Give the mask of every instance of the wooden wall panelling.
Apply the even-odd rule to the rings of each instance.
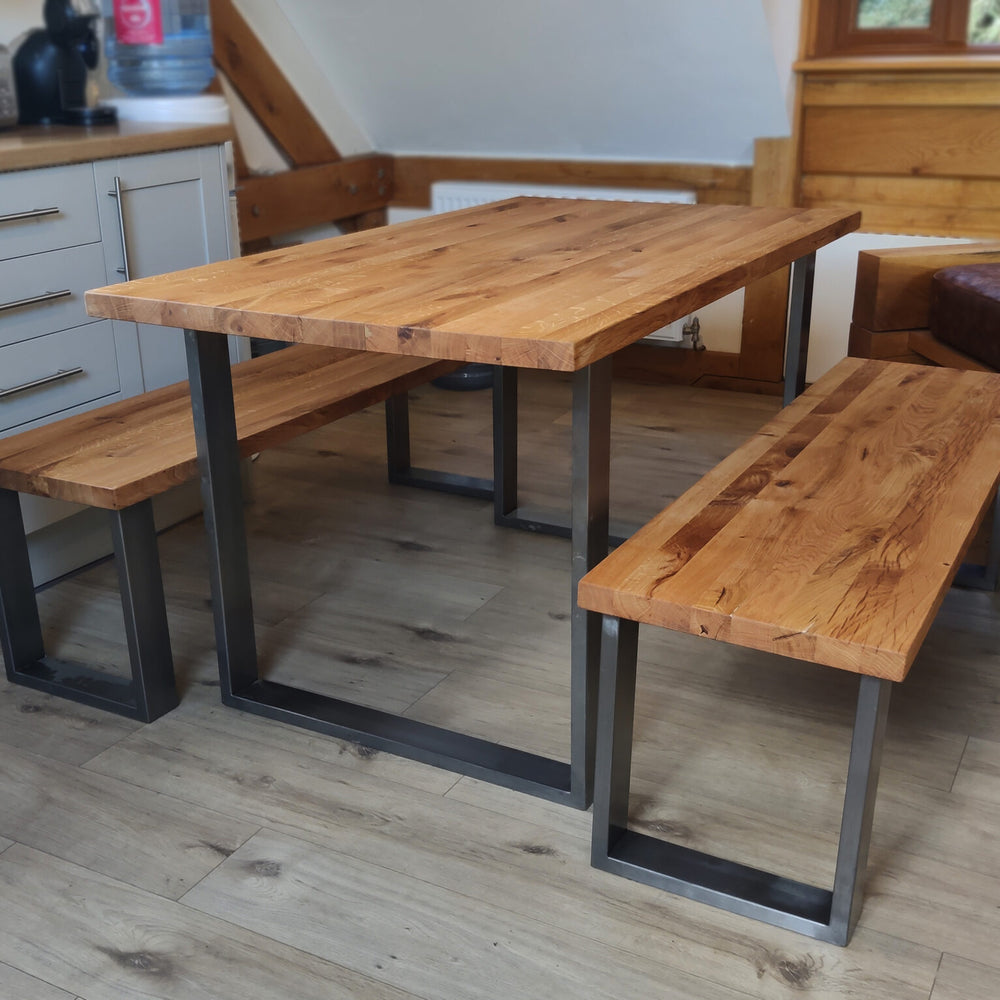
[[[739,375],[739,355],[734,353],[676,348],[639,342],[615,353],[613,367],[615,377],[625,378],[637,382],[706,385],[706,380],[717,379],[728,388],[732,388]],[[709,387],[717,383],[708,381]]]
[[[650,189],[683,188],[695,190],[700,203],[748,204],[750,197],[750,168],[705,164],[484,158],[443,156],[397,156],[396,160],[394,204],[401,207],[427,208],[431,201],[430,187],[434,181],[453,180],[485,180],[499,182],[568,185],[586,185]]]
[[[1000,162],[1000,115],[995,108],[906,106],[904,110],[897,107],[808,107],[804,109],[802,163],[803,173],[889,174],[901,176],[996,177]]]
[[[849,207],[862,209],[864,231],[922,235],[979,237],[1000,235],[1000,60],[987,56],[975,59],[897,60],[875,58],[807,62],[799,65],[801,110],[799,120],[801,174],[796,201],[805,207]]]
[[[860,207],[863,212],[863,227],[866,231],[921,235],[952,235],[973,238],[991,237],[1000,234],[1000,179],[979,179],[822,174],[808,174],[801,178],[799,202],[803,207]]]
[[[867,107],[890,106],[971,106],[990,107],[1000,104],[1000,81],[995,73],[981,73],[935,72],[932,77],[925,74],[898,73],[845,73],[808,75],[803,82],[802,103],[808,106]]]

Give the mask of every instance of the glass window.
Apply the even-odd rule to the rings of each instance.
[[[972,0],[970,5],[967,38],[969,45],[1000,45],[1000,0]]]
[[[1000,51],[1000,0],[806,0],[809,4],[812,25],[809,55],[919,55],[977,53],[982,54],[985,50]]]
[[[929,28],[931,23],[932,0],[858,0],[856,27],[860,29],[878,29]]]

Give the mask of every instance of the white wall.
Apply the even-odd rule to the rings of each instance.
[[[523,0],[363,0],[253,0],[262,8],[275,1],[352,119],[362,122],[376,148],[396,153],[669,160],[695,162],[750,163],[755,137],[789,134],[782,83],[775,66],[770,32],[762,3],[743,0]]]
[[[9,47],[11,42],[23,32],[32,28],[42,26],[42,0],[0,0],[0,43]]]

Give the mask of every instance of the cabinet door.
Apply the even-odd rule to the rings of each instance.
[[[213,146],[101,161],[95,163],[108,283],[149,276],[221,260],[231,256],[228,191],[223,147]],[[152,389],[187,378],[183,336],[179,330],[150,325],[117,324],[123,337],[126,330],[132,333],[138,386],[123,372],[124,393]]]

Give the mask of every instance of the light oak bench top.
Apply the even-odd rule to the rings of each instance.
[[[197,455],[188,382],[157,389],[0,440],[0,487],[118,511],[198,476]],[[241,453],[246,457],[455,370],[457,363],[305,345],[297,345],[235,365],[232,370],[238,437]]]
[[[904,679],[996,488],[1000,470],[1000,375],[848,358],[839,365],[582,579],[578,593],[579,605],[590,610],[896,681]]]

